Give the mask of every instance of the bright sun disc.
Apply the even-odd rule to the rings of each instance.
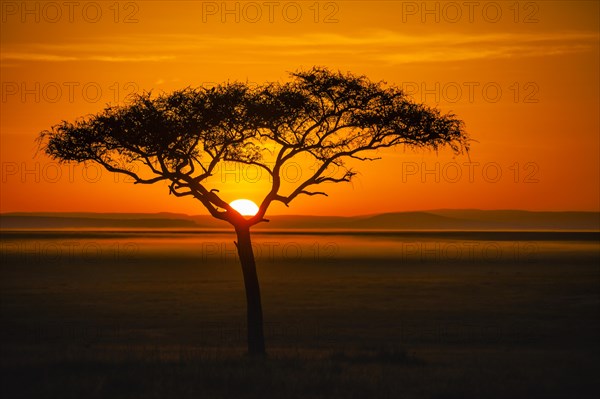
[[[250,200],[244,199],[239,199],[231,202],[230,206],[243,216],[254,216],[258,212],[259,208],[255,203]]]

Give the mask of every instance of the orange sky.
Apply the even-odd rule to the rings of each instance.
[[[599,210],[599,2],[461,2],[327,1],[257,2],[82,2],[74,3],[2,1],[1,70],[2,91],[0,133],[2,173],[0,211],[180,212],[195,214],[206,213],[195,200],[170,197],[165,185],[135,186],[96,167],[58,166],[41,154],[35,155],[37,134],[57,122],[99,111],[106,103],[122,103],[129,92],[147,90],[161,91],[238,79],[257,84],[287,78],[287,72],[318,65],[351,72],[402,86],[417,100],[460,115],[474,140],[470,158],[449,153],[413,152],[399,148],[381,153],[384,160],[356,165],[360,173],[352,184],[327,186],[328,197],[297,198],[289,210],[282,206],[272,208],[273,213],[345,215],[442,208],[557,210]],[[222,170],[213,181],[227,200],[245,197],[259,202],[266,183],[250,170]],[[293,182],[298,172],[307,174],[311,165],[298,165],[298,170],[290,169],[288,179]]]

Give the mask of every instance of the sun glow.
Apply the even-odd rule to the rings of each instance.
[[[245,216],[253,216],[257,213],[259,209],[257,205],[253,201],[246,199],[238,199],[231,202],[230,206],[242,215]]]

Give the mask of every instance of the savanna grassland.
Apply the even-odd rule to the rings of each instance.
[[[224,233],[140,232],[7,232],[2,233],[1,294],[1,393],[3,398],[489,398],[595,398],[600,392],[599,293],[600,272],[599,233],[452,233],[256,234],[255,242],[263,302],[268,358],[256,359],[245,357],[245,294],[232,236]]]

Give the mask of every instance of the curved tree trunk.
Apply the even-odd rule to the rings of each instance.
[[[236,226],[237,242],[236,244],[240,260],[243,273],[247,303],[247,337],[248,351],[249,355],[265,355],[265,347],[263,329],[263,321],[260,291],[254,256],[250,236],[249,226]]]

